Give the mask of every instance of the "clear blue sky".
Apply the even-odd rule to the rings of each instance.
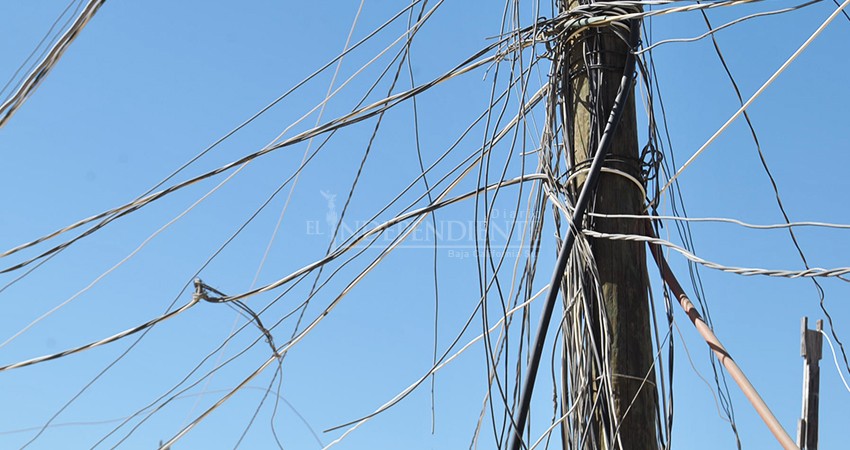
[[[360,2],[157,2],[106,2],[29,100],[1,130],[0,252],[135,198],[342,51]],[[0,348],[2,365],[95,341],[158,316],[176,299],[178,306],[190,301],[190,291],[177,295],[195,272],[298,166],[307,146],[301,143],[257,159],[93,287],[74,297],[232,173],[194,185],[121,219],[76,244],[0,293],[0,343],[72,296],[67,305]],[[286,357],[281,394],[328,444],[341,434],[321,431],[371,412],[420,377],[431,365],[434,335],[433,236],[422,232],[384,260]],[[850,223],[847,136],[850,22],[840,16],[749,110],[791,220]],[[372,119],[338,132],[302,172],[267,259],[264,255],[289,192],[289,185],[200,274],[206,283],[230,295],[267,284],[323,256],[329,241],[327,222],[340,214],[376,120]],[[29,448],[88,448],[122,422],[96,423],[130,416],[170,389],[246,320],[226,305],[202,303],[157,327],[67,408]],[[716,332],[793,436],[800,411],[802,360],[799,355],[799,318],[823,319],[811,281],[739,276],[701,269]],[[336,448],[468,448],[486,390],[485,354],[480,342],[438,373],[436,380],[436,432],[431,434],[430,383],[350,435]],[[738,102],[709,41],[659,46],[654,55],[676,162],[681,164],[736,111]],[[783,221],[746,126],[739,119],[679,178],[690,217],[729,217],[764,225]],[[41,426],[132,343],[133,338],[49,362],[1,373],[0,448],[18,448],[31,439]],[[718,42],[746,99],[764,82],[836,7],[826,0],[799,11],[745,22],[718,33]],[[707,349],[683,314],[677,308],[674,449],[734,448],[734,437],[715,407]],[[446,1],[416,37],[411,59],[416,84],[435,78],[493,41],[500,31],[502,6],[480,1]],[[368,220],[420,173],[409,101],[386,115],[345,216],[348,228]],[[436,223],[445,240],[437,250],[440,299],[438,349],[445,351],[473,311],[479,295],[476,259],[467,255],[473,200],[440,210]],[[448,81],[417,97],[421,149],[426,165],[437,159],[488,105],[494,72],[485,67]],[[263,341],[159,411],[123,442],[125,448],[154,448],[205,410],[271,356]],[[697,255],[730,266],[801,269],[802,264],[785,230],[754,231],[727,224],[693,224]],[[211,170],[263,147],[324,98],[334,72],[333,66],[180,174],[171,183]],[[0,2],[0,80],[4,83],[33,50],[67,2]],[[175,448],[233,448],[276,372],[274,365],[189,433]],[[842,448],[850,402],[826,344],[821,365],[821,447]],[[797,233],[812,267],[850,267],[850,231],[806,228]],[[323,112],[326,121],[352,110],[400,47],[396,46],[342,89]],[[334,86],[339,86],[406,30],[407,15],[343,60]],[[776,443],[735,386],[730,386],[742,443],[748,449],[775,448]],[[275,427],[286,448],[321,448],[292,408],[279,404]],[[700,35],[706,28],[700,16],[691,12],[652,20],[652,40]],[[310,322],[379,251],[367,248],[362,257],[342,268],[306,311]],[[825,280],[826,302],[840,337],[850,341],[849,290],[843,281]],[[355,42],[395,14],[403,2],[365,2],[352,37]],[[252,324],[190,377],[189,384],[253,342],[261,333]],[[270,398],[243,442],[243,448],[274,448]],[[269,326],[304,299],[313,280],[309,277],[261,316]],[[533,415],[539,435],[551,416],[549,371],[542,369]],[[441,176],[479,147],[486,132],[480,125],[434,171]],[[755,12],[793,5],[776,1],[711,11],[715,25]],[[534,291],[547,282],[554,260],[553,227],[548,222]],[[507,177],[519,175],[521,156],[501,146],[490,177],[497,180],[506,156],[512,158]],[[496,208],[504,221],[513,212],[520,190],[506,187]],[[551,13],[520,1],[522,24]],[[291,319],[272,332],[279,346],[289,338],[295,322]],[[256,310],[272,301],[281,289],[245,300]],[[108,438],[100,448],[115,445],[138,422],[137,418]],[[689,274],[683,258],[671,253],[671,264],[683,282]],[[0,260],[2,269],[39,253],[30,250]],[[290,137],[316,124],[315,113],[286,133]],[[480,448],[493,448],[491,425],[483,426]],[[405,206],[425,191],[421,182],[400,201]],[[373,102],[387,95],[389,79],[367,97]],[[460,345],[482,332],[478,315]],[[475,187],[474,174],[453,192],[458,195]],[[24,272],[0,275],[0,289]],[[406,67],[395,91],[411,86]],[[534,91],[547,74],[543,65],[529,90]],[[529,128],[540,129],[543,114],[539,107]],[[396,204],[377,220],[388,220],[403,208]],[[537,164],[534,155],[525,158],[528,172]]]

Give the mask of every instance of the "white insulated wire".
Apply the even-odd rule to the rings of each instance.
[[[850,386],[845,378],[841,367],[838,361],[836,352],[832,342],[827,334],[822,330],[818,330],[824,337],[829,345],[830,349],[831,349],[835,365],[839,375],[844,385],[848,392],[850,392]]]
[[[780,67],[720,128],[679,168],[676,172],[660,190],[655,201],[657,203],[661,197],[672,184],[693,162],[702,153],[739,117],[743,114],[756,99],[789,67],[845,8],[850,4],[850,0],[845,0],[813,33]]]
[[[841,267],[828,269],[820,268],[812,268],[800,271],[726,266],[703,259],[667,240],[640,235],[626,234],[616,234],[602,233],[590,230],[583,230],[584,234],[591,237],[615,240],[645,242],[666,247],[679,253],[689,260],[708,268],[744,276],[752,276],[757,275],[782,278],[837,278],[847,281],[842,275],[850,274],[850,267]]]

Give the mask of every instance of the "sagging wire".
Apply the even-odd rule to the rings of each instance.
[[[309,272],[346,252],[351,249],[368,236],[388,227],[411,215],[408,213],[386,222],[379,227],[372,228],[369,233],[352,235],[352,239],[348,241],[342,246],[337,248],[333,253],[286,276],[274,282],[258,288],[232,296],[226,297],[225,300],[238,299],[242,299],[275,289],[287,283],[302,274]],[[542,98],[546,90],[541,88],[529,101],[526,105],[527,109],[533,108]],[[477,151],[478,157],[473,159],[471,164],[464,170],[461,178],[467,174],[477,165],[483,156]],[[499,139],[503,138],[512,127],[515,126],[516,119],[508,124],[496,138]],[[456,186],[460,179],[454,181],[444,193]],[[443,202],[442,194],[437,201]]]
[[[233,233],[224,242],[195,272],[168,306],[165,313],[168,313],[174,306],[186,290],[207,266],[233,242],[271,201],[274,197],[286,184],[285,181],[251,216]],[[126,356],[133,348],[135,348],[153,327],[153,326],[144,329],[141,334],[126,350],[103,369],[88,383],[81,389],[55,413],[51,417],[42,428],[25,446],[26,447],[35,441],[59,415],[73,403],[99,379]],[[237,333],[246,327],[247,324],[235,332]],[[204,361],[213,355],[211,353]],[[199,365],[195,370],[201,366]]]
[[[274,343],[274,340],[269,330],[263,324],[259,316],[250,308],[242,302],[238,300],[224,301],[225,294],[206,284],[199,278],[195,278],[194,283],[195,291],[192,298],[193,304],[201,300],[211,303],[231,303],[247,314],[248,314],[265,337],[267,342],[271,348],[275,357],[280,358],[281,356],[277,351],[277,347]]]
[[[371,153],[386,111],[382,111],[378,116],[362,156],[344,204],[335,224],[331,237],[325,252],[326,257],[331,253],[344,220],[365,165]],[[406,43],[378,79],[381,80],[393,64],[398,61],[395,72],[385,97],[392,97],[394,91],[409,51],[411,42],[425,20],[442,5],[444,0],[440,0],[427,14],[421,16],[414,27],[404,34],[408,36]],[[299,333],[299,328],[309,305],[309,300],[302,308],[292,333],[291,340]],[[317,271],[308,298],[313,296],[325,266],[321,265]],[[369,93],[378,85],[374,84]],[[423,14],[425,4],[423,4]]]
[[[645,83],[648,103],[647,112],[649,119],[648,142],[641,157],[642,161],[649,156],[646,180],[653,183],[653,199],[647,203],[652,206],[653,214],[658,215],[656,199],[660,198],[661,181],[659,176],[662,172],[670,174],[669,164],[676,166],[675,155],[667,121],[666,111],[659,86],[652,50],[645,53],[646,57],[641,59],[640,67]],[[718,366],[718,362],[713,353],[709,352],[709,357],[717,390],[727,421],[730,425],[739,449],[740,441],[734,415],[734,411],[725,373]],[[668,351],[669,355],[668,376],[671,389],[668,396],[662,398],[665,410],[665,430],[667,438],[666,448],[671,448],[670,437],[672,433],[674,405],[672,386],[674,377],[673,364],[675,349],[671,339]],[[689,274],[697,302],[709,326],[713,326],[709,307],[702,283],[698,266],[688,260]],[[686,249],[693,252],[695,248],[689,222],[675,222],[675,226]],[[679,183],[676,181],[675,188],[671,193],[670,207],[675,215],[680,207],[683,215],[687,214]],[[669,289],[665,286],[663,290],[668,327],[673,327],[673,312]],[[659,139],[659,125],[663,126],[669,153],[669,163],[664,158],[664,142]],[[654,100],[657,100],[661,117],[660,123],[657,119]],[[647,41],[652,42],[651,33]],[[661,233],[656,228],[656,235]],[[704,16],[706,11],[701,11]]]
[[[193,275],[167,309],[169,311],[192,282],[191,280],[197,277],[236,237],[240,235],[245,229],[270,203],[283,188],[296,176],[327,142],[328,137],[296,171],[296,172],[283,182],[247,220],[219,247]],[[104,369],[88,384],[81,390],[52,417],[45,425],[49,425],[59,414],[79,397],[84,392],[99,378],[122,359],[129,351],[137,345],[150,329],[149,327],[142,334],[127,350]],[[33,438],[33,441],[39,437],[41,432]],[[235,333],[239,332],[245,327],[243,327]]]
[[[184,217],[236,176],[245,166],[243,165],[214,187],[204,194],[197,200],[142,241],[136,248],[123,258],[98,276],[83,288],[68,298],[33,320],[27,325],[5,340],[0,344],[0,348],[4,347],[25,333],[36,325],[66,306],[93,288],[109,275],[118,269],[139,253],[157,237],[174,224]]]
[[[437,363],[439,335],[438,329],[440,308],[440,293],[438,277],[438,245],[435,237],[433,250],[434,314],[432,365]],[[428,202],[433,204],[433,198],[430,192],[430,185],[426,175],[421,146],[420,135],[419,116],[416,96],[411,99],[415,149],[424,187],[428,193]],[[436,433],[436,376],[432,374],[430,386],[431,414],[431,434]],[[406,59],[407,63],[407,71],[409,76],[410,88],[416,87],[412,62],[412,54],[411,43],[409,39],[406,44],[408,56]],[[436,231],[437,225],[436,214],[431,212],[432,225]],[[408,29],[412,29],[413,12],[411,11],[408,20]],[[421,19],[422,12],[420,10],[419,19]]]

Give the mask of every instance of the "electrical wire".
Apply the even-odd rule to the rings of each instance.
[[[695,217],[673,216],[653,215],[605,214],[592,212],[587,214],[593,217],[623,219],[632,219],[658,221],[663,221],[667,220],[672,221],[704,223],[722,223],[733,224],[748,228],[760,230],[783,229],[798,227],[812,227],[838,229],[850,229],[850,224],[845,224],[815,221],[800,221],[771,224],[755,224],[742,221],[738,219],[721,217]]]
[[[533,296],[524,302],[516,306],[510,310],[486,331],[468,342],[460,349],[447,358],[448,350],[439,360],[439,364],[434,365],[422,376],[416,381],[371,413],[358,419],[327,429],[325,433],[346,427],[349,427],[342,435],[327,445],[323,450],[331,447],[339,443],[361,426],[379,414],[387,410],[398,403],[405,397],[427,380],[432,375],[445,367],[479,341],[483,340],[486,334],[490,334],[501,326],[510,317],[517,312],[522,311],[546,290],[549,286],[546,286]]]
[[[154,232],[145,239],[131,252],[117,263],[98,276],[85,287],[67,299],[41,315],[26,326],[4,341],[0,344],[0,348],[2,348],[22,335],[39,323],[52,315],[82,295],[90,290],[107,276],[119,268],[136,255],[150,243],[154,239],[171,226],[190,212],[228,182],[240,172],[245,166],[244,164],[217,185],[198,199],[187,208]]]
[[[659,191],[655,201],[656,203],[660,197],[681,174],[686,169],[739,117],[744,113],[747,109],[809,46],[842,11],[850,4],[850,0],[846,0],[835,10],[828,17],[813,33],[777,70],[707,141],[674,173],[663,187]]]
[[[42,356],[11,364],[0,366],[0,372],[29,366],[40,363],[57,359],[114,342],[131,335],[150,328],[155,325],[171,318],[186,311],[197,304],[197,300],[193,300],[180,308],[158,317],[135,327],[128,329],[106,338],[57,353]]]
[[[241,165],[279,149],[306,141],[316,136],[351,125],[375,116],[441,83],[480,67],[491,61],[498,59],[498,55],[479,59],[498,44],[491,44],[445,74],[428,83],[384,99],[328,122],[318,127],[314,127],[289,138],[238,159],[220,167],[140,198],[134,201],[76,223],[52,234],[56,235],[100,218],[106,218],[80,235],[68,241],[25,261],[0,270],[0,274],[18,270],[40,259],[62,250],[82,238],[96,231],[115,219],[122,217],[170,194]],[[0,257],[6,256],[46,240],[42,237],[34,241],[21,245],[3,253]]]
[[[381,253],[376,259],[342,290],[330,304],[303,330],[288,342],[278,349],[279,354],[285,353],[314,329],[361,280],[385,258],[387,254],[396,248],[419,226],[426,216],[421,215],[410,225],[385,249]],[[235,395],[241,387],[247,384],[265,370],[276,358],[266,360],[260,367],[245,378],[240,384],[171,438],[164,446],[171,446],[223,404]],[[223,301],[239,300],[273,288],[271,286],[278,287],[288,282],[291,276],[260,289],[230,297],[223,297]],[[448,186],[435,200],[442,201],[453,188],[457,186],[460,182],[477,164],[477,162],[465,168],[463,173]],[[538,100],[529,100],[529,108],[534,106]],[[310,271],[302,269],[298,272],[306,273]],[[307,267],[316,267],[315,263]],[[503,136],[507,133],[500,133],[499,136]],[[543,90],[537,93],[541,94]]]
[[[827,333],[822,330],[818,331],[823,335],[830,347],[833,357],[836,368],[839,375],[844,385],[848,392],[850,392],[850,386],[845,378],[843,371],[838,361],[837,355],[834,347],[831,340],[827,334]]]
[[[291,201],[292,197],[301,175],[301,170],[296,172],[295,177],[290,188],[274,229],[258,266],[251,284],[250,289],[255,287],[264,266],[266,262]],[[325,107],[330,97],[338,75],[342,66],[343,58],[339,58],[327,90],[324,101],[318,114],[316,122],[314,126],[319,126],[325,110]],[[352,38],[361,14],[365,0],[361,0],[349,31],[341,54],[343,55],[349,50]],[[312,147],[313,139],[308,141],[299,167],[305,167],[308,161],[308,156]],[[187,414],[187,420],[192,414],[203,396],[200,396],[194,406]],[[236,328],[238,318],[236,318],[232,327],[231,334]],[[206,389],[212,379],[211,376],[207,381],[202,391]],[[221,356],[226,350],[226,344],[221,350]]]
[[[591,25],[582,25],[583,22],[575,22],[577,25],[570,25],[569,31],[563,31],[566,16],[550,20],[540,20],[531,27],[523,28],[519,26],[519,2],[512,3],[508,2],[505,11],[506,18],[513,14],[517,24],[507,25],[503,23],[503,31],[498,45],[494,47],[488,47],[489,51],[495,51],[495,55],[485,59],[476,60],[471,63],[474,67],[468,70],[475,69],[487,64],[493,64],[496,68],[494,72],[494,88],[497,80],[502,81],[505,74],[500,72],[499,67],[506,62],[510,64],[510,69],[508,74],[510,86],[516,89],[516,96],[512,93],[503,97],[497,97],[491,94],[489,112],[485,112],[486,119],[485,142],[481,149],[473,154],[473,158],[465,160],[462,164],[471,163],[462,169],[464,169],[461,175],[450,181],[450,186],[443,193],[456,186],[465,175],[471,170],[478,169],[478,182],[475,190],[457,197],[447,198],[442,197],[434,198],[431,192],[440,192],[435,189],[446,180],[450,180],[449,175],[454,174],[454,170],[435,183],[425,175],[438,164],[435,163],[426,170],[419,147],[419,135],[418,124],[415,125],[417,151],[419,155],[420,174],[408,187],[379,212],[374,216],[377,217],[385,211],[404,195],[413,186],[424,181],[425,191],[420,197],[407,208],[397,213],[389,220],[384,220],[379,226],[364,230],[365,225],[351,235],[341,244],[335,248],[329,248],[325,257],[299,269],[300,275],[288,275],[288,280],[261,292],[265,292],[288,285],[285,292],[279,296],[265,308],[255,313],[244,303],[240,302],[247,297],[259,294],[256,290],[266,288],[270,285],[255,289],[254,285],[258,278],[263,262],[257,271],[254,282],[248,292],[230,297],[223,295],[216,299],[225,302],[233,302],[233,308],[248,315],[250,323],[254,317],[267,338],[273,328],[282,322],[283,318],[268,329],[260,324],[260,316],[275,302],[281,298],[316,268],[318,273],[327,265],[344,255],[359,250],[356,254],[347,260],[343,265],[358,258],[367,248],[371,248],[378,236],[391,227],[415,219],[414,223],[408,225],[406,229],[410,232],[420,225],[426,219],[436,220],[433,213],[442,208],[470,198],[476,198],[476,210],[475,217],[476,221],[483,218],[489,225],[481,229],[484,237],[479,260],[479,283],[481,287],[482,297],[477,308],[482,309],[482,324],[484,328],[482,335],[475,339],[485,341],[485,353],[488,367],[487,368],[488,386],[481,417],[473,440],[475,444],[485,412],[485,408],[489,406],[490,417],[493,427],[493,438],[497,444],[501,448],[506,431],[513,434],[512,430],[516,425],[513,421],[512,413],[516,408],[520,394],[518,387],[522,382],[521,364],[523,357],[529,352],[525,349],[531,346],[531,342],[525,343],[525,339],[530,339],[530,333],[526,333],[530,328],[528,321],[528,313],[527,302],[523,304],[526,308],[522,309],[515,303],[510,303],[508,299],[515,295],[519,298],[521,291],[531,289],[536,261],[537,253],[540,247],[539,240],[543,230],[542,219],[543,210],[541,206],[547,201],[552,204],[557,221],[559,210],[571,216],[575,211],[574,201],[565,191],[565,185],[569,185],[574,179],[576,174],[585,169],[564,171],[560,170],[560,165],[566,161],[560,155],[553,158],[551,154],[561,149],[566,149],[567,143],[560,143],[558,135],[562,133],[566,135],[566,125],[560,127],[556,125],[549,128],[550,123],[555,123],[555,114],[562,106],[555,103],[552,98],[557,97],[552,89],[538,91],[531,99],[535,101],[526,101],[526,90],[531,74],[532,67],[539,69],[540,61],[532,57],[531,67],[524,67],[524,57],[518,55],[523,51],[540,43],[549,44],[557,32],[562,36],[580,29],[588,29]],[[529,191],[529,210],[535,207],[534,220],[540,220],[540,225],[535,221],[532,225],[527,220],[521,233],[516,236],[521,241],[520,248],[528,237],[530,241],[529,245],[533,254],[529,254],[522,272],[518,274],[518,269],[520,265],[520,258],[517,258],[511,276],[510,287],[507,286],[507,279],[500,271],[502,263],[506,261],[505,252],[499,253],[499,248],[491,239],[491,234],[493,230],[489,224],[490,220],[493,216],[493,212],[500,198],[500,188],[514,185],[518,186],[521,194],[525,191],[525,182],[531,182],[537,191]],[[421,90],[417,93],[412,93],[428,84],[416,86],[413,82],[411,72],[411,88],[398,94],[392,95],[392,88],[389,93],[383,100],[362,108],[356,108],[363,116],[357,116],[345,115],[331,121],[321,123],[321,113],[331,96],[326,96],[325,101],[319,104],[319,119],[314,127],[296,136],[302,136],[301,142],[306,140],[311,142],[312,138],[324,133],[332,134],[343,127],[357,123],[368,118],[377,116],[379,122],[381,116],[395,106],[409,99],[413,104],[415,117],[416,99],[418,94],[425,91]],[[586,217],[617,218],[633,218],[654,221],[659,223],[664,220],[672,220],[677,224],[681,223],[686,224],[694,222],[704,222],[714,221],[728,223],[732,223],[757,229],[790,228],[808,226],[835,228],[839,229],[850,228],[850,225],[830,224],[819,222],[790,222],[785,224],[771,225],[758,225],[746,224],[735,219],[715,218],[698,218],[692,219],[677,216],[675,210],[673,216],[656,216],[652,217],[642,216],[611,215],[598,214],[588,210]],[[558,391],[553,392],[553,398],[556,406],[551,426],[545,434],[547,446],[549,436],[557,425],[572,421],[571,417],[578,417],[590,409],[584,409],[586,404],[591,404],[593,409],[604,412],[606,408],[611,409],[611,399],[601,395],[592,397],[579,393],[574,403],[570,404],[567,396],[565,387],[563,403],[564,407],[559,414],[557,410],[558,400]],[[333,308],[338,301],[344,296],[361,280],[391,251],[399,246],[402,241],[397,239],[385,249],[384,248],[379,256],[344,288],[305,330],[293,336],[291,340],[281,345],[281,349],[289,349],[305,336],[307,332]],[[511,134],[509,154],[514,154],[516,149],[521,148],[521,157],[537,154],[541,159],[536,170],[526,175],[525,160],[520,160],[520,171],[522,175],[511,178],[504,176],[509,170],[513,171],[517,170],[512,158],[506,158],[499,174],[498,163],[493,150],[497,142]],[[533,107],[547,95],[546,104],[547,120],[545,132],[551,132],[554,136],[542,139],[546,143],[541,143],[537,149],[528,152],[526,140],[529,129],[534,130],[540,128],[535,125],[528,126],[527,120],[533,122],[533,117],[527,118],[526,114],[532,114],[525,109],[525,105],[529,104]],[[585,15],[584,18],[599,16],[606,20],[625,16],[629,13],[622,7],[631,7],[635,5],[663,5],[675,3],[671,1],[651,1],[647,2],[610,2],[610,5],[597,7],[597,9],[588,7],[578,11],[577,15]],[[611,389],[604,384],[610,382],[604,378],[618,375],[606,372],[604,360],[608,357],[604,348],[606,344],[603,337],[603,342],[592,344],[601,348],[603,350],[579,355],[565,355],[564,358],[576,358],[564,364],[572,369],[581,364],[592,364],[590,360],[595,360],[602,372],[599,377],[601,389]],[[564,431],[564,440],[573,439],[583,442],[599,439],[598,444],[615,448],[619,443],[619,424],[615,421],[604,425],[608,430],[609,435],[600,437],[594,436],[596,430],[591,430],[587,421],[582,436],[569,436]],[[590,250],[590,243],[584,235],[577,235],[573,260],[578,258],[579,262],[570,262],[568,270],[576,270],[577,272],[581,269],[592,271],[595,265]],[[581,337],[582,330],[588,332],[589,325],[577,325],[569,323],[570,317],[566,313],[559,321],[563,324],[558,327],[558,332],[564,341],[564,347],[569,339],[593,339],[592,335]],[[175,441],[199,422],[243,388],[252,388],[243,383],[229,390],[227,394],[209,409],[187,426],[182,427],[181,434],[175,435],[171,442]],[[282,367],[279,360],[276,372],[269,383],[269,387],[256,409],[247,426],[243,431],[237,446],[242,442],[242,438],[246,436],[269,393],[272,386],[276,381],[281,387],[282,373]],[[746,1],[729,1],[713,2],[712,6],[688,7],[691,9],[681,8],[667,8],[663,14],[671,14],[672,12],[703,11],[708,8],[723,6],[731,6],[753,2],[753,0]],[[501,131],[497,129],[502,122],[502,115],[507,111],[511,101],[517,101],[517,99],[524,99],[519,107],[519,114]],[[580,295],[567,295],[567,290],[562,284],[557,285],[564,291],[565,312],[570,308],[577,309],[581,307],[580,302],[582,302]],[[631,182],[641,186],[645,198],[647,198],[646,190],[643,186],[644,175],[637,177],[624,171],[611,172],[618,170],[605,167],[601,170],[619,175],[631,177]],[[312,288],[308,299],[299,306],[302,315],[306,310],[305,304],[318,293],[318,289],[328,285],[330,278],[324,281],[321,286],[317,285],[321,276],[320,272],[316,277],[315,292]],[[576,291],[597,289],[597,277],[589,276],[584,285],[576,287]],[[522,317],[517,328],[508,329],[509,320],[515,313],[521,311]],[[494,315],[493,307],[498,311],[499,322],[492,327],[488,327],[488,308],[490,308],[489,314]],[[408,56],[400,62],[407,64],[409,72],[411,66],[409,53],[410,49],[410,40],[408,39],[403,50]],[[150,413],[154,414],[175,398],[173,397],[161,403],[162,397],[155,402],[156,410]],[[208,376],[221,367],[236,359],[230,359],[221,365],[216,364],[217,368],[196,382],[191,386],[196,386],[204,379],[209,380]],[[514,227],[517,223],[516,217],[512,223],[508,237],[505,241],[505,250],[512,240]],[[586,320],[588,324],[594,320],[601,322],[604,328],[607,319],[603,317],[589,318],[585,316],[582,320]],[[434,355],[432,367],[438,367],[436,348],[437,339],[435,331],[434,344]],[[272,365],[267,362],[268,366],[261,366],[258,372],[254,372],[245,382],[249,382],[252,377],[257,376],[267,367]],[[144,419],[124,437],[119,444],[129,437],[144,421]],[[494,331],[498,326],[499,335],[495,340],[491,340],[490,333]],[[670,178],[665,190],[673,183],[677,184],[679,180],[674,180],[677,174]],[[420,383],[429,377],[433,380],[435,370],[424,376]],[[35,268],[52,257],[53,253],[38,262]],[[278,145],[287,143],[294,138],[288,138],[273,144]],[[263,257],[264,262],[272,245],[270,241]],[[417,202],[424,200],[426,206],[416,208]],[[574,385],[569,388],[579,391],[583,389],[580,385]],[[281,139],[295,124],[291,125],[277,139]],[[553,381],[557,378],[554,372],[554,359],[555,351],[553,347]],[[460,68],[456,76],[469,71],[465,68]],[[235,334],[232,330],[230,336],[224,340],[225,345]],[[435,266],[434,272],[435,291],[437,280],[437,271]],[[260,335],[248,349],[263,339]],[[483,204],[479,216],[478,207],[479,199]],[[272,427],[276,440],[281,447],[276,431]],[[412,6],[407,8],[412,17],[414,12]],[[689,248],[688,239],[683,238],[686,242],[684,251]],[[191,374],[177,386],[180,386],[193,375]],[[538,439],[534,446],[542,445],[542,441]],[[403,99],[397,95],[412,94]],[[567,160],[567,168],[575,167]],[[432,425],[434,421],[434,409],[432,405]],[[517,195],[517,212],[519,209],[519,195]],[[300,173],[300,168],[295,174],[296,181]],[[649,18],[653,15],[642,15],[641,18]],[[567,382],[566,375],[562,380],[566,386]],[[547,50],[546,57],[550,57],[552,53]],[[561,237],[558,233],[555,238],[560,241]],[[658,346],[659,356],[661,349],[661,342]],[[641,71],[650,71],[641,66]],[[412,28],[408,23],[408,34]],[[272,415],[272,426],[274,426],[274,415]],[[370,238],[374,238],[372,242],[366,243]],[[515,375],[515,379],[511,380],[510,375]],[[422,2],[423,12],[426,2]],[[656,194],[656,200],[660,198],[660,194]],[[568,227],[572,227],[573,223],[567,223]],[[619,23],[613,26],[622,28]],[[537,201],[531,201],[536,195]],[[277,234],[277,225],[273,234]],[[556,226],[556,230],[560,231],[560,226]],[[569,327],[576,328],[568,332]],[[709,34],[719,29],[714,28]],[[492,115],[493,124],[489,123]],[[568,228],[571,232],[576,231],[572,228]],[[647,102],[652,103],[651,96]],[[556,290],[553,284],[550,289]],[[692,255],[697,254],[690,249]],[[564,279],[572,279],[565,275]],[[663,387],[663,379],[659,385]],[[302,169],[305,163],[302,159]],[[272,345],[273,350],[278,346]],[[595,22],[591,26],[598,26]],[[377,134],[377,127],[373,133]],[[278,225],[282,220],[282,213]],[[306,151],[304,159],[308,156]],[[291,192],[295,189],[293,184]],[[512,4],[514,9],[509,9]],[[571,21],[575,16],[570,16]],[[595,91],[592,95],[599,94]],[[301,118],[306,118],[310,113]],[[343,222],[341,217],[338,222]],[[217,351],[222,351],[220,346]],[[671,366],[673,361],[668,361]],[[359,422],[354,428],[359,427]],[[341,92],[338,88],[335,92]],[[566,182],[560,182],[566,178]],[[480,243],[476,240],[476,246]],[[742,269],[746,270],[757,270],[755,269]],[[345,432],[347,434],[354,429]],[[144,194],[141,198],[148,196]],[[435,264],[436,266],[436,253],[435,255]],[[249,311],[243,309],[248,307]],[[300,310],[297,308],[292,312]],[[138,416],[134,414],[131,418]],[[662,15],[661,12],[655,15]],[[511,365],[515,363],[515,368]],[[335,444],[331,443],[328,447]],[[296,284],[288,284],[292,282]],[[354,423],[347,424],[354,425]]]
[[[367,248],[369,247],[364,247],[364,249],[359,252],[362,253]],[[278,325],[276,324],[271,327],[271,329],[272,329]],[[354,257],[358,256],[356,255],[349,260],[349,261],[353,259]],[[262,312],[263,311],[259,312],[262,313]],[[279,320],[278,323],[280,322]],[[256,340],[255,343],[257,342]],[[283,295],[282,293],[281,295]],[[279,296],[278,298],[280,298]],[[138,425],[137,426],[138,428]],[[126,437],[125,438],[126,440]]]
[[[583,230],[585,235],[595,238],[629,241],[644,242],[669,248],[681,254],[689,260],[705,267],[729,273],[746,276],[751,276],[755,275],[793,279],[798,278],[836,278],[850,282],[841,277],[850,273],[850,267],[842,267],[826,269],[820,268],[812,268],[798,271],[790,270],[779,270],[760,268],[734,267],[723,265],[703,259],[681,247],[667,240],[640,235],[603,233],[591,230]]]
[[[12,85],[27,65],[36,55],[41,47],[49,40],[50,44],[41,52],[37,59],[43,58],[55,43],[61,33],[61,30],[58,35],[53,35],[53,32],[65,16],[76,3],[76,6],[70,16],[62,26],[61,29],[67,28],[79,12],[83,5],[83,1],[76,0],[72,0],[54,20],[48,30],[23,62],[19,66],[6,83],[0,90],[0,95],[5,94],[7,89]],[[17,89],[24,80],[18,80],[13,90]],[[36,63],[32,64],[29,70],[31,71]]]
[[[698,36],[689,38],[675,38],[658,41],[635,52],[638,55],[652,50],[662,45],[673,43],[689,43],[698,41],[713,35],[719,31],[737,24],[756,18],[782,14],[798,10],[821,2],[824,0],[811,0],[791,7],[768,11],[750,14],[731,21],[717,27],[712,27],[706,32]]]
[[[306,419],[285,397],[275,394],[276,398],[283,402],[296,416],[299,420],[309,431],[320,448],[325,445],[310,423]],[[49,428],[77,427],[84,426],[94,426],[112,423],[127,419],[127,417],[120,417],[118,418],[80,422],[68,422],[53,424]],[[16,434],[38,430],[42,427],[30,427],[17,429],[0,431],[0,435],[7,435]],[[262,391],[265,393],[274,393],[269,389],[258,386],[245,386],[246,390]],[[186,399],[203,395],[205,393],[194,393],[180,396],[175,399]],[[208,392],[207,394],[225,392],[229,389],[221,389]]]
[[[407,11],[422,0],[413,0],[411,4],[397,13],[364,37],[303,79],[250,117],[218,139],[148,190],[143,194],[129,203],[78,221],[70,225],[34,240],[0,253],[0,259],[48,240],[92,222],[106,218],[110,220],[100,223],[98,228],[105,225],[115,218],[109,219],[109,217],[127,210],[147,197],[168,181],[180,173],[209,152],[241,130],[276,105],[288,97],[334,64],[340,61],[347,55],[371,39],[381,31],[390,25]]]
[[[0,106],[0,129],[4,126],[12,116],[32,94],[56,64],[70,45],[86,25],[94,16],[106,0],[90,0],[68,30],[60,37],[47,54],[23,80],[17,90],[8,97]]]

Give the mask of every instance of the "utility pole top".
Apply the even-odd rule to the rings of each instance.
[[[815,331],[808,328],[808,318],[803,316],[801,324],[801,355],[804,360],[802,416],[798,425],[798,445],[801,450],[816,450],[818,438],[819,381],[819,362],[822,357],[822,350],[823,338],[822,334],[823,320],[817,320]]]
[[[801,356],[808,361],[819,361],[822,357],[822,345],[823,341],[822,336],[823,320],[818,320],[816,323],[816,329],[812,330],[808,329],[808,317],[802,317],[801,334]]]

